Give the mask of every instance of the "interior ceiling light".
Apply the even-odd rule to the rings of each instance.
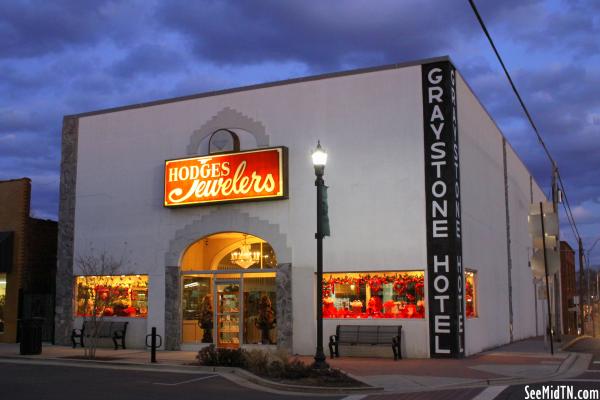
[[[260,251],[251,251],[251,244],[247,244],[247,235],[244,235],[244,239],[242,245],[237,249],[231,253],[231,262],[245,269],[246,269],[260,261]]]

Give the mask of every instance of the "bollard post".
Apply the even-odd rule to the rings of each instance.
[[[157,347],[161,347],[162,345],[162,337],[156,334],[156,327],[152,327],[151,330],[151,334],[146,335],[146,348],[150,347],[151,353],[151,363],[156,363],[156,351]],[[150,338],[150,344],[148,344],[148,338]],[[157,345],[157,338],[159,342]]]
[[[151,336],[151,363],[156,363],[156,327],[152,327]]]

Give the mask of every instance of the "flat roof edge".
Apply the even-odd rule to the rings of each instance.
[[[157,100],[134,104],[103,109],[75,114],[65,115],[64,118],[79,118],[103,114],[123,111],[166,104],[189,100],[247,91],[286,85],[339,77],[396,69],[437,62],[447,61],[453,64],[449,56],[443,56],[423,59],[400,63],[389,64],[380,66],[361,68],[351,70],[328,73],[264,83],[232,88],[212,91],[189,95]]]

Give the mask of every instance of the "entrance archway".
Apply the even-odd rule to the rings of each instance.
[[[276,310],[277,304],[276,276],[277,272],[277,256],[271,245],[266,241],[256,236],[241,232],[221,232],[204,237],[191,244],[181,256],[181,304],[182,344],[214,343],[219,347],[230,347],[235,348],[241,345],[264,344],[277,344]]]

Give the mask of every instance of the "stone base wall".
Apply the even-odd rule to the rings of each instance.
[[[62,139],[62,150],[59,211],[57,257],[55,314],[55,344],[69,345],[71,332],[73,327],[73,290],[74,280],[73,276],[74,248],[75,198],[77,167],[78,118],[66,117],[63,122]]]
[[[289,263],[278,265],[276,280],[276,308],[277,330],[277,344],[278,348],[287,350],[291,352],[293,348],[293,322],[292,299],[292,265]]]
[[[165,273],[165,339],[164,337],[165,350],[181,350],[181,292],[180,269],[176,266],[167,266]]]

